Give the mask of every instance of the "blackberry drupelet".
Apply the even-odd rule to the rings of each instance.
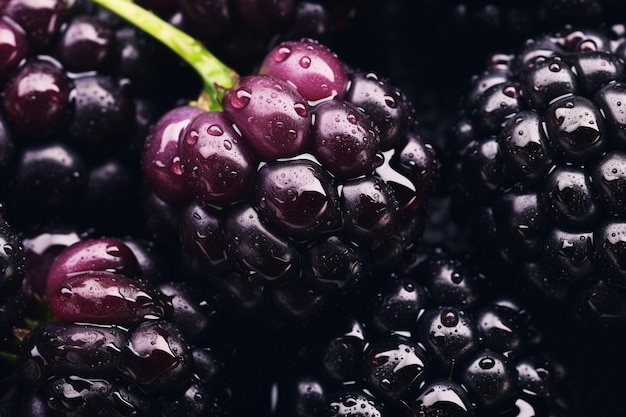
[[[545,416],[568,411],[562,389],[564,370],[542,343],[541,333],[529,311],[510,295],[491,291],[488,278],[477,272],[469,259],[453,256],[439,249],[420,253],[419,259],[404,272],[379,278],[378,284],[358,308],[310,330],[297,341],[297,347],[288,344],[282,357],[292,355],[281,363],[273,393],[273,415],[306,417],[325,416],[519,416],[526,415]]]
[[[568,303],[582,318],[596,320],[607,326],[626,324],[626,290],[624,286],[624,219],[623,200],[625,171],[623,106],[626,92],[624,85],[624,27],[617,26],[611,31],[572,29],[530,40],[514,54],[494,60],[485,72],[475,78],[454,136],[458,144],[458,158],[455,208],[474,242],[483,241],[482,247],[494,258],[513,268],[518,279],[535,296]]]

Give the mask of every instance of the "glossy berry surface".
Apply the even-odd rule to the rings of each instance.
[[[255,206],[273,226],[301,240],[306,240],[318,235],[325,231],[330,231],[339,227],[340,217],[340,203],[336,189],[330,187],[331,181],[328,175],[316,164],[309,160],[294,161],[277,162],[265,165],[259,170],[256,185]]]
[[[180,168],[186,183],[181,188],[186,188],[200,201],[206,204],[226,204],[244,199],[251,189],[258,163],[257,158],[240,134],[234,129],[230,120],[222,112],[206,112],[195,117],[185,129],[178,141],[177,155],[180,155]],[[273,131],[263,136],[274,138]]]
[[[254,75],[241,78],[224,96],[224,112],[240,129],[248,144],[260,158],[267,160],[293,156],[303,152],[307,147],[311,129],[311,114],[302,95],[291,85],[282,79],[271,76]]]
[[[13,376],[31,395],[42,396],[48,400],[40,406],[42,415],[83,415],[103,412],[121,415],[153,416],[164,403],[167,407],[157,415],[178,416],[172,404],[183,402],[189,415],[197,415],[191,409],[210,410],[217,414],[226,413],[233,388],[231,374],[225,371],[225,356],[218,352],[229,339],[220,329],[219,318],[220,303],[211,292],[184,281],[155,282],[154,269],[158,261],[146,243],[134,238],[115,239],[59,232],[55,234],[42,234],[28,240],[29,261],[35,261],[34,252],[38,251],[52,258],[47,264],[29,264],[33,273],[37,265],[48,280],[48,295],[43,297],[54,318],[37,324],[20,339]],[[196,396],[189,397],[192,392],[203,393]],[[215,338],[219,333],[225,339]]]
[[[293,361],[277,373],[278,398],[273,415],[321,416],[394,415],[405,412],[411,415],[479,416],[509,413],[531,412],[537,416],[547,416],[554,412],[566,412],[560,405],[563,383],[558,362],[550,362],[547,346],[534,337],[537,329],[528,311],[513,298],[501,294],[495,298],[486,285],[485,277],[476,271],[468,259],[455,257],[438,249],[423,252],[423,258],[402,274],[390,276],[385,282],[379,282],[363,300],[360,308],[352,308],[352,313],[307,331],[296,350]],[[456,297],[463,292],[468,298]],[[447,288],[442,287],[447,279],[449,284]]]
[[[150,185],[159,184],[159,188],[153,187],[161,199],[174,203],[182,202],[189,198],[190,194],[184,184],[185,178],[182,173],[178,145],[180,136],[193,117],[202,113],[202,109],[190,106],[178,107],[163,115],[153,127],[144,144],[143,170],[146,182]]]
[[[366,76],[350,71],[330,49],[313,39],[279,43],[267,56],[258,73],[242,76],[223,94],[223,112],[208,111],[192,116],[187,108],[174,109],[157,122],[141,157],[150,188],[172,210],[168,218],[179,216],[179,227],[167,221],[178,234],[184,252],[200,263],[208,282],[236,299],[246,294],[260,303],[241,303],[246,316],[265,304],[270,311],[268,323],[273,326],[308,321],[321,311],[334,305],[336,297],[350,294],[369,284],[377,270],[401,268],[427,219],[427,202],[438,177],[439,161],[427,137],[418,131],[409,99],[389,81],[371,72]],[[367,258],[376,253],[377,263]]]
[[[616,297],[625,300],[622,287],[618,230],[623,222],[618,202],[621,198],[622,165],[621,116],[624,70],[619,50],[624,38],[606,32],[570,29],[548,37],[540,37],[529,41],[509,60],[489,68],[473,80],[473,91],[467,98],[465,114],[471,134],[459,140],[456,194],[459,214],[463,211],[471,240],[487,238],[494,257],[517,269],[517,278],[534,297],[545,297],[569,303],[581,318],[607,325],[622,325],[623,321],[612,305],[591,301],[598,286],[608,285],[614,288]],[[477,227],[479,217],[488,223],[480,231]]]
[[[24,66],[9,80],[4,90],[4,109],[10,119],[14,124],[14,128],[19,134],[38,139],[44,138],[56,133],[68,123],[70,108],[70,88],[69,81],[63,73],[60,67],[51,62],[41,61],[35,61]]]
[[[344,66],[335,53],[322,44],[313,40],[304,39],[299,41],[288,41],[273,49],[262,62],[259,70],[260,74],[276,76],[281,79],[287,79],[296,86],[304,98],[314,103],[334,98],[343,99],[348,81]]]
[[[378,130],[375,124],[356,107],[347,102],[330,101],[319,105],[315,110],[315,119],[314,130],[312,134],[317,157],[328,169],[336,177],[348,178],[355,177],[372,171],[381,161]]]

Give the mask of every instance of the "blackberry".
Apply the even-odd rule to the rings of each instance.
[[[514,297],[488,287],[489,280],[475,269],[469,258],[458,257],[439,249],[422,253],[413,265],[401,273],[380,277],[378,284],[358,308],[308,332],[297,341],[298,348],[288,345],[292,355],[277,372],[272,415],[320,416],[325,415],[341,416],[356,415],[384,416],[391,415],[440,416],[532,415],[545,416],[567,411],[566,394],[563,390],[565,371],[542,342],[541,333],[529,311]]]
[[[43,4],[12,0],[2,5],[0,12],[0,28],[2,35],[3,61],[0,78],[0,140],[1,146],[0,169],[5,179],[0,186],[0,199],[4,202],[6,219],[20,231],[26,232],[73,223],[81,227],[93,227],[109,232],[130,230],[140,214],[136,191],[140,183],[139,153],[148,128],[164,108],[172,105],[164,89],[156,96],[152,87],[144,88],[142,81],[149,79],[153,82],[172,73],[167,55],[156,56],[158,43],[101,8],[88,2],[51,1]],[[156,65],[158,57],[163,65]]]
[[[219,301],[209,292],[182,280],[155,282],[150,270],[157,260],[151,259],[149,247],[136,239],[69,237],[71,233],[56,233],[56,238],[42,239],[51,236],[40,235],[39,247],[45,255],[54,259],[38,271],[46,273],[46,287],[40,298],[52,314],[52,320],[45,318],[24,336],[20,343],[13,378],[26,403],[45,397],[45,402],[39,405],[42,415],[71,416],[88,415],[187,416],[211,415],[215,416],[228,415],[232,393],[237,392],[229,368],[236,355],[229,346],[229,337],[221,327]],[[27,410],[18,409],[16,415],[30,415]]]
[[[265,305],[270,311],[268,322],[275,324],[305,322],[322,309],[335,303],[337,296],[350,295],[369,283],[375,270],[394,269],[404,263],[411,247],[419,240],[426,219],[428,198],[436,180],[439,162],[427,138],[418,130],[409,99],[388,80],[375,73],[351,70],[329,49],[313,39],[283,42],[270,51],[260,64],[258,72],[241,77],[215,59],[202,45],[153,15],[137,23],[167,44],[182,51],[182,55],[205,76],[205,90],[195,104],[173,108],[157,121],[146,140],[142,162],[152,204],[162,199],[161,221],[168,223],[167,230],[155,230],[155,240],[165,240],[179,232],[183,249],[210,283],[234,298],[234,305],[247,306],[242,313],[250,316]],[[129,3],[101,2],[132,21],[142,10]],[[188,50],[178,45],[194,46]]]
[[[518,280],[535,296],[568,303],[581,317],[608,326],[624,326],[626,300],[623,283],[622,250],[623,211],[621,204],[623,185],[623,120],[621,108],[624,95],[623,26],[615,26],[611,32],[575,28],[528,41],[517,53],[493,63],[485,72],[475,78],[454,138],[458,141],[458,180],[455,191],[458,211],[466,221],[471,239],[488,239],[491,258],[513,267]]]

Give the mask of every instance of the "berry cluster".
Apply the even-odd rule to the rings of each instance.
[[[40,324],[26,335],[20,346],[17,368],[19,380],[45,401],[46,407],[56,415],[101,415],[103,409],[109,415],[150,416],[158,408],[160,416],[177,416],[226,415],[232,391],[230,381],[224,375],[224,358],[218,353],[220,346],[210,338],[219,308],[216,298],[186,282],[153,282],[149,280],[149,258],[144,258],[145,252],[134,252],[140,241],[129,246],[119,239],[107,238],[80,238],[64,248],[54,259],[47,273],[45,298],[55,321]],[[135,253],[140,254],[141,264]]]
[[[513,266],[516,274],[526,286],[550,299],[573,301],[586,318],[595,317],[606,324],[624,325],[626,317],[626,294],[623,289],[624,237],[624,173],[626,169],[623,141],[624,117],[622,107],[625,102],[623,50],[626,45],[622,32],[609,33],[598,31],[572,29],[552,36],[539,37],[529,42],[517,53],[493,63],[484,74],[477,77],[467,98],[466,117],[459,122],[457,134],[459,156],[457,189],[458,205],[470,230],[469,237],[487,240],[494,256]]]
[[[437,249],[427,252],[408,270],[380,281],[361,309],[333,324],[321,326],[297,351],[295,360],[284,362],[279,375],[276,416],[391,416],[396,415],[427,416],[484,416],[488,415],[517,416],[525,415],[545,416],[560,412],[563,404],[558,391],[564,377],[559,364],[546,355],[528,311],[510,296],[490,294],[485,277],[475,271],[469,262]]]
[[[430,143],[416,130],[412,106],[405,95],[388,81],[373,73],[348,70],[335,54],[317,41],[305,39],[282,43],[269,52],[256,74],[241,77],[223,94],[223,111],[209,111],[187,106],[173,109],[158,120],[145,142],[143,165],[146,181],[160,200],[179,207],[180,229],[183,245],[210,273],[226,275],[224,286],[239,286],[249,281],[261,291],[283,293],[273,302],[288,316],[302,320],[324,303],[327,294],[344,293],[368,281],[375,271],[401,265],[408,251],[419,237],[426,214],[426,202],[436,179],[438,161]]]
[[[500,2],[240,0],[7,0],[0,3],[0,174],[0,378],[0,415],[39,417],[237,417],[254,413],[266,417],[548,417],[622,415],[623,331],[626,322],[625,215],[626,183],[626,25],[613,25],[623,6],[615,0]],[[490,55],[487,69],[470,80],[469,75],[491,50],[506,47],[505,53]],[[465,95],[458,86],[472,82]]]
[[[33,230],[55,224],[72,223],[120,232],[136,222],[135,190],[140,181],[140,170],[137,158],[149,127],[163,107],[170,107],[172,102],[163,91],[159,100],[154,99],[152,83],[169,74],[175,69],[175,64],[165,64],[157,71],[157,44],[137,29],[90,3],[57,0],[43,3],[12,0],[3,3],[0,24],[2,59],[0,74],[0,170],[5,179],[0,186],[0,198],[5,205],[7,218],[18,230]]]

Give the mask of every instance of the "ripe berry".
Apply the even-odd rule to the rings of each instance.
[[[384,277],[361,300],[360,308],[350,307],[350,312],[292,337],[300,340],[283,341],[284,345],[274,370],[278,395],[272,415],[322,416],[389,415],[404,413],[417,416],[428,415],[472,416],[531,413],[539,417],[566,411],[561,408],[565,386],[559,363],[551,358],[549,347],[537,337],[534,319],[520,302],[500,291],[496,297],[485,284],[485,277],[478,274],[469,259],[457,257],[437,249],[419,253],[421,259],[405,272]],[[470,298],[458,298],[460,292],[467,294]],[[284,355],[290,355],[289,361],[284,361]],[[448,281],[447,289],[440,285]]]
[[[621,134],[620,111],[625,95],[622,87],[624,68],[620,52],[625,38],[617,33],[569,28],[550,37],[544,36],[529,40],[517,53],[487,70],[473,80],[472,92],[467,96],[462,124],[467,126],[457,158],[456,208],[473,241],[485,239],[494,258],[513,268],[518,279],[533,296],[567,303],[582,319],[600,322],[600,326],[625,324],[624,318],[616,307],[625,303],[619,247],[623,211],[620,207],[623,157]],[[613,289],[613,301],[605,302],[596,294],[606,286]]]
[[[336,303],[337,297],[357,293],[378,271],[399,268],[406,263],[410,249],[419,240],[427,215],[427,202],[436,181],[439,162],[431,145],[417,128],[410,101],[397,87],[379,75],[352,71],[332,51],[313,39],[281,42],[268,53],[256,73],[240,76],[219,62],[194,39],[152,16],[139,23],[144,29],[170,44],[203,75],[205,88],[195,105],[207,110],[195,113],[189,105],[173,109],[157,121],[145,144],[141,162],[150,190],[146,203],[150,208],[149,223],[156,239],[168,245],[177,234],[183,251],[210,285],[227,294],[240,314],[260,317],[272,326],[308,321],[318,313]],[[126,4],[115,9],[129,20],[142,11],[137,6]],[[182,42],[197,46],[193,54],[176,47]],[[257,316],[258,308],[269,311],[267,315]]]
[[[30,393],[48,399],[40,406],[42,415],[82,415],[102,412],[143,416],[159,415],[174,416],[183,408],[187,416],[199,415],[194,410],[212,410],[217,414],[227,413],[233,388],[232,371],[227,371],[226,356],[219,350],[230,340],[219,328],[220,302],[209,292],[184,281],[157,283],[152,281],[151,268],[157,262],[144,244],[135,239],[95,238],[61,239],[61,234],[47,243],[61,246],[60,252],[44,254],[55,258],[49,267],[40,265],[47,277],[48,295],[37,299],[46,302],[55,318],[51,321],[42,322],[26,333],[19,346],[14,376]],[[43,246],[47,245],[42,239],[49,237],[44,234],[29,241],[30,251],[36,248],[35,239]]]

